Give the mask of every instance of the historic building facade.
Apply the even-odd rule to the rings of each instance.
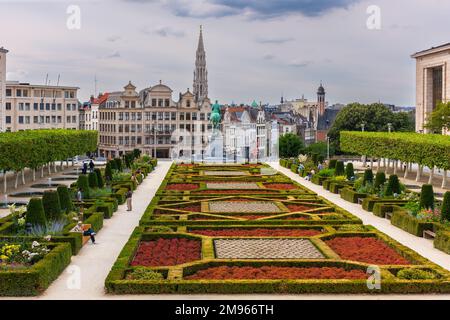
[[[6,131],[5,130],[5,121],[6,93],[6,56],[8,52],[8,50],[7,50],[2,47],[0,49],[0,132]]]
[[[416,60],[416,132],[428,132],[424,127],[427,118],[427,114],[431,112],[435,109],[438,102],[446,102],[450,101],[450,43],[415,53],[411,56]]]
[[[130,82],[125,86],[123,91],[110,92],[106,100],[99,105],[99,154],[106,157],[114,157],[137,148],[141,149],[145,153],[157,158],[186,157],[202,154],[208,139],[208,132],[211,128],[209,121],[211,110],[211,103],[208,97],[208,88],[206,62],[206,57],[203,39],[203,33],[201,29],[197,48],[194,75],[194,89],[192,93],[189,89],[179,95],[176,102],[173,98],[173,90],[161,82],[152,87],[146,88],[138,92],[135,86]]]
[[[79,110],[77,94],[79,87],[40,85],[34,85],[27,83],[23,83],[16,81],[6,81],[5,106],[5,131],[13,131],[40,129],[79,129]]]

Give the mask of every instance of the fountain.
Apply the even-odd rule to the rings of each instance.
[[[48,186],[51,187],[52,183],[52,179],[50,176],[48,179]]]

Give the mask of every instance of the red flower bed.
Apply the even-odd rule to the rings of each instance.
[[[198,189],[198,185],[196,184],[169,184],[166,186],[166,190],[174,190],[183,191],[194,190]]]
[[[199,204],[192,204],[194,205],[190,205],[178,207],[173,207],[173,209],[180,210],[188,211],[193,212],[201,212],[201,205]]]
[[[192,261],[201,259],[201,242],[199,241],[182,238],[165,239],[161,239],[149,241],[142,241],[139,245],[137,252],[131,264],[133,266],[169,266],[176,265]]]
[[[308,210],[309,210],[314,208],[307,206],[299,204],[287,204],[286,206],[290,211],[291,212],[296,212]]]
[[[284,220],[297,221],[295,220],[301,221],[310,220],[310,217],[303,216],[299,217],[295,217],[289,216],[286,218],[281,218]]]
[[[203,194],[266,194],[273,193],[273,191],[265,190],[219,190],[202,190],[204,191],[199,191],[196,193]]]
[[[285,267],[265,266],[257,268],[258,267],[234,267],[223,266],[219,267],[214,267],[201,270],[192,275],[183,278],[187,280],[199,280],[203,279],[220,280],[243,279],[328,279],[366,279],[367,277],[366,273],[362,270],[346,270],[342,268],[332,267],[313,267],[309,268],[305,267]]]
[[[266,189],[267,188],[281,190],[288,190],[297,189],[297,188],[294,184],[282,183],[268,183],[270,184],[265,184]]]
[[[306,236],[312,236],[322,233],[318,230],[312,229],[297,229],[275,228],[256,228],[252,229],[234,228],[224,228],[226,229],[200,230],[194,230],[189,232],[202,235],[209,236],[297,236],[301,237]]]
[[[342,258],[350,260],[374,264],[385,265],[407,265],[411,263],[403,257],[385,243],[377,238],[359,237],[338,237],[325,242]]]

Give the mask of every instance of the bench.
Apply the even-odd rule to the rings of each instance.
[[[434,239],[436,237],[436,233],[430,230],[424,230],[423,233],[423,238],[428,239]]]
[[[389,220],[391,220],[393,213],[394,212],[385,212],[385,218]]]
[[[75,230],[76,226],[69,232],[77,232],[82,234],[82,245],[84,245],[90,240],[90,236],[85,236],[84,237],[83,232],[89,230],[90,227],[91,229],[91,224],[83,224],[82,227],[82,231],[77,231]]]

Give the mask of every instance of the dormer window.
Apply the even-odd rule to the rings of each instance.
[[[188,108],[191,107],[191,100],[187,100],[186,104]]]

